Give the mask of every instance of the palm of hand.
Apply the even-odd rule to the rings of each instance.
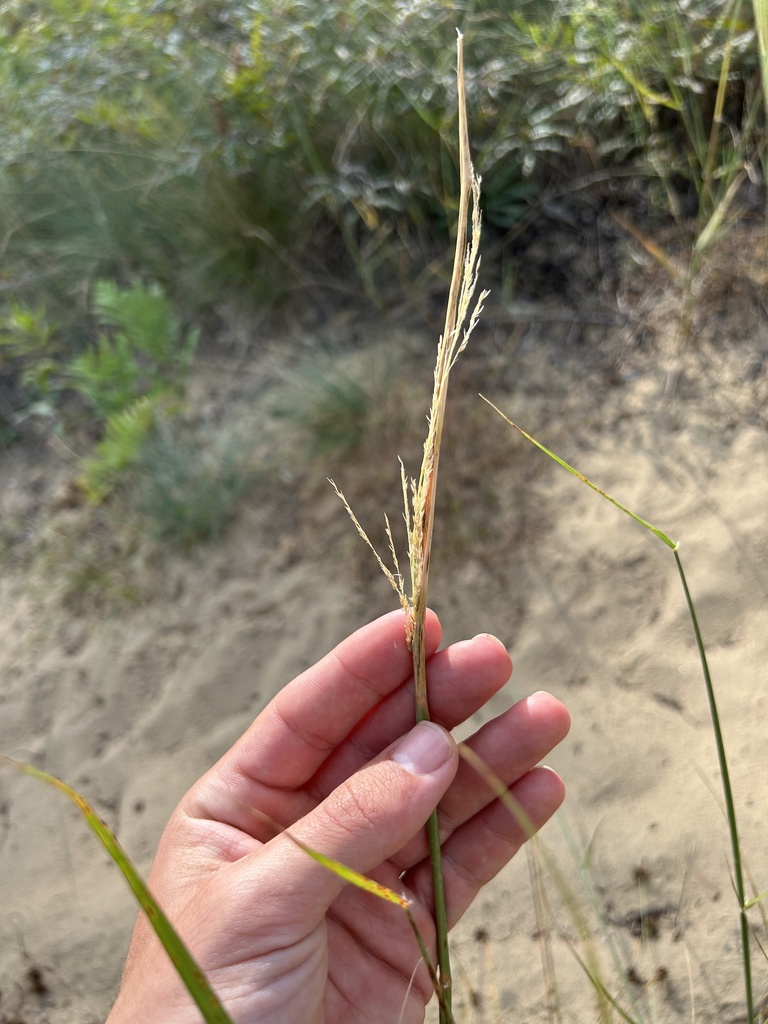
[[[394,613],[364,628],[278,694],[236,745],[183,799],[164,835],[150,882],[237,1024],[287,1024],[332,1021],[336,1024],[419,1024],[433,989],[403,910],[348,885],[317,864],[292,841],[291,836],[409,896],[417,926],[428,948],[433,949],[431,875],[423,824],[438,800],[449,920],[454,923],[483,886],[517,850],[526,837],[474,770],[459,761],[454,744],[430,725],[417,728],[442,750],[432,771],[414,774],[391,756],[413,721],[410,655],[404,642],[401,616]],[[567,713],[554,698],[541,694],[520,702],[482,728],[467,742],[511,788],[536,825],[543,823],[562,800],[562,783],[552,771],[533,766],[568,731]],[[483,635],[436,653],[440,629],[433,616],[429,621],[429,678],[433,719],[450,730],[470,716],[506,682],[511,666],[503,646]],[[123,988],[152,962],[152,940],[141,921],[135,933]],[[155,987],[179,1007],[189,1000],[169,976]],[[277,836],[270,818],[289,830]]]

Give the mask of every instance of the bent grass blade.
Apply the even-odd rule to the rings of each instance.
[[[240,806],[272,828],[276,834],[283,834],[299,848],[317,863],[334,874],[344,882],[355,886],[378,898],[400,907],[404,912],[415,937],[422,958],[428,971],[442,1011],[451,1016],[450,1007],[446,1007],[442,995],[442,990],[436,970],[412,913],[410,901],[404,896],[335,859],[316,850],[304,843],[273,818],[256,808],[236,800]]]
[[[707,695],[725,801],[734,872],[734,882],[739,905],[740,926],[747,1021],[751,1023],[755,1018],[751,971],[750,933],[746,910],[761,900],[747,901],[741,851],[737,825],[735,807],[719,714],[704,644],[693,600],[691,596],[679,552],[679,543],[671,540],[668,535],[627,508],[534,438],[511,420],[483,395],[479,396],[510,425],[545,454],[617,508],[653,534],[673,552],[694,633]]]
[[[667,546],[675,552],[678,547],[678,543],[670,539],[665,533],[634,513],[604,491],[573,467],[543,445],[510,419],[493,403],[481,394],[479,397],[510,425],[535,446],[553,460],[621,511],[654,534]]]
[[[615,1009],[628,1024],[639,1024],[638,1019],[629,1015],[609,992],[600,979],[601,969],[590,928],[572,890],[551,854],[544,845],[536,840],[536,828],[525,810],[500,777],[465,743],[459,743],[459,755],[479,774],[514,819],[537,856],[541,856],[547,871],[554,882],[577,930],[584,950],[584,958],[579,955],[570,941],[568,947],[594,988],[596,1020],[607,1021],[612,1020],[611,1007]]]
[[[197,963],[188,951],[172,925],[150,893],[145,883],[121,846],[115,835],[103,821],[89,802],[79,793],[60,779],[26,763],[17,761],[5,755],[0,755],[0,763],[46,783],[67,796],[79,809],[92,829],[123,875],[207,1024],[233,1024]]]
[[[416,939],[421,955],[428,970],[442,1009],[446,1010],[441,997],[441,985],[428,951],[414,919],[409,900],[388,887],[311,848],[292,835],[288,830],[284,830],[286,836],[310,857],[345,882],[353,885],[379,898],[396,905],[403,909]]]
[[[286,836],[297,846],[315,861],[345,882],[353,885],[379,898],[396,905],[407,911],[410,909],[410,900],[386,886],[373,880],[338,861],[311,848],[291,834],[288,830],[284,830]]]

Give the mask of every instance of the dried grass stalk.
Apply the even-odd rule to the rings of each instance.
[[[428,430],[418,482],[408,478],[401,461],[401,475],[410,577],[410,595],[407,590],[398,560],[390,523],[386,520],[386,529],[393,568],[389,568],[375,548],[341,492],[332,482],[361,536],[372,550],[382,571],[397,594],[405,615],[406,639],[413,656],[415,687],[416,721],[429,720],[425,642],[425,626],[438,468],[450,373],[477,323],[487,292],[482,292],[472,307],[480,262],[480,182],[471,164],[466,111],[462,35],[457,33],[457,70],[460,170],[460,198],[454,262],[444,327],[438,346],[431,403],[428,418]],[[428,824],[430,852],[432,864],[438,946],[440,1014],[441,1024],[452,1021],[450,1006],[451,980],[437,815],[433,813]],[[471,225],[469,243],[467,237],[468,220]]]

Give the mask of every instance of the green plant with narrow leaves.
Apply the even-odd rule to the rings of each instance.
[[[227,525],[235,516],[240,499],[255,478],[248,444],[230,432],[220,432],[207,436],[172,419],[160,423],[142,443],[137,463],[137,508],[146,519],[153,536],[186,550],[198,542],[218,539]]]
[[[232,1024],[231,1019],[224,1009],[201,970],[179,937],[176,931],[155,900],[135,867],[125,852],[114,834],[84,797],[65,782],[32,765],[20,762],[0,753],[0,764],[16,770],[45,783],[67,796],[78,808],[97,837],[122,874],[193,999],[200,1010],[206,1024]]]
[[[199,1010],[206,1024],[234,1024],[207,979],[157,902],[115,835],[82,794],[60,779],[34,766],[0,754],[0,764],[39,780],[62,793],[79,809],[91,829],[122,874]],[[401,908],[408,919],[431,975],[436,976],[425,943],[417,927],[407,899],[386,886],[313,849],[287,833],[289,837],[310,857],[343,881]],[[254,813],[265,819],[277,832],[284,831],[281,825],[252,808]]]
[[[679,552],[679,544],[669,538],[667,534],[627,508],[534,438],[510,419],[487,399],[483,399],[512,427],[547,456],[653,535],[672,552],[682,587],[697,646],[709,707],[722,783],[733,864],[734,887],[738,905],[745,993],[746,1019],[750,1024],[755,1020],[755,1008],[752,983],[752,969],[750,945],[750,927],[746,911],[764,897],[747,900],[741,848],[727,758],[715,693],[698,619]]]

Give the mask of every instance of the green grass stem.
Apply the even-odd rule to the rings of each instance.
[[[744,876],[733,794],[718,709],[704,644],[694,605],[678,550],[674,549],[674,555],[694,632],[704,678],[722,782],[733,859],[734,883],[739,904],[741,942],[742,946],[747,1019],[750,1024],[755,1018],[751,971],[750,934],[747,913],[748,905],[745,892]]]
[[[535,439],[507,417],[492,403],[481,395],[484,401],[494,409],[504,420],[549,457],[643,527],[647,529],[673,551],[689,614],[693,627],[707,694],[722,782],[733,861],[734,883],[739,904],[740,931],[747,1017],[748,1024],[752,1024],[755,1019],[751,969],[750,942],[750,931],[746,911],[753,903],[746,900],[742,860],[735,808],[719,714],[704,644],[693,601],[688,586],[678,548],[678,543],[671,540],[668,535],[628,509]]]
[[[756,28],[757,30],[758,46],[762,77],[763,94],[765,109],[768,110],[768,0],[752,0]]]

